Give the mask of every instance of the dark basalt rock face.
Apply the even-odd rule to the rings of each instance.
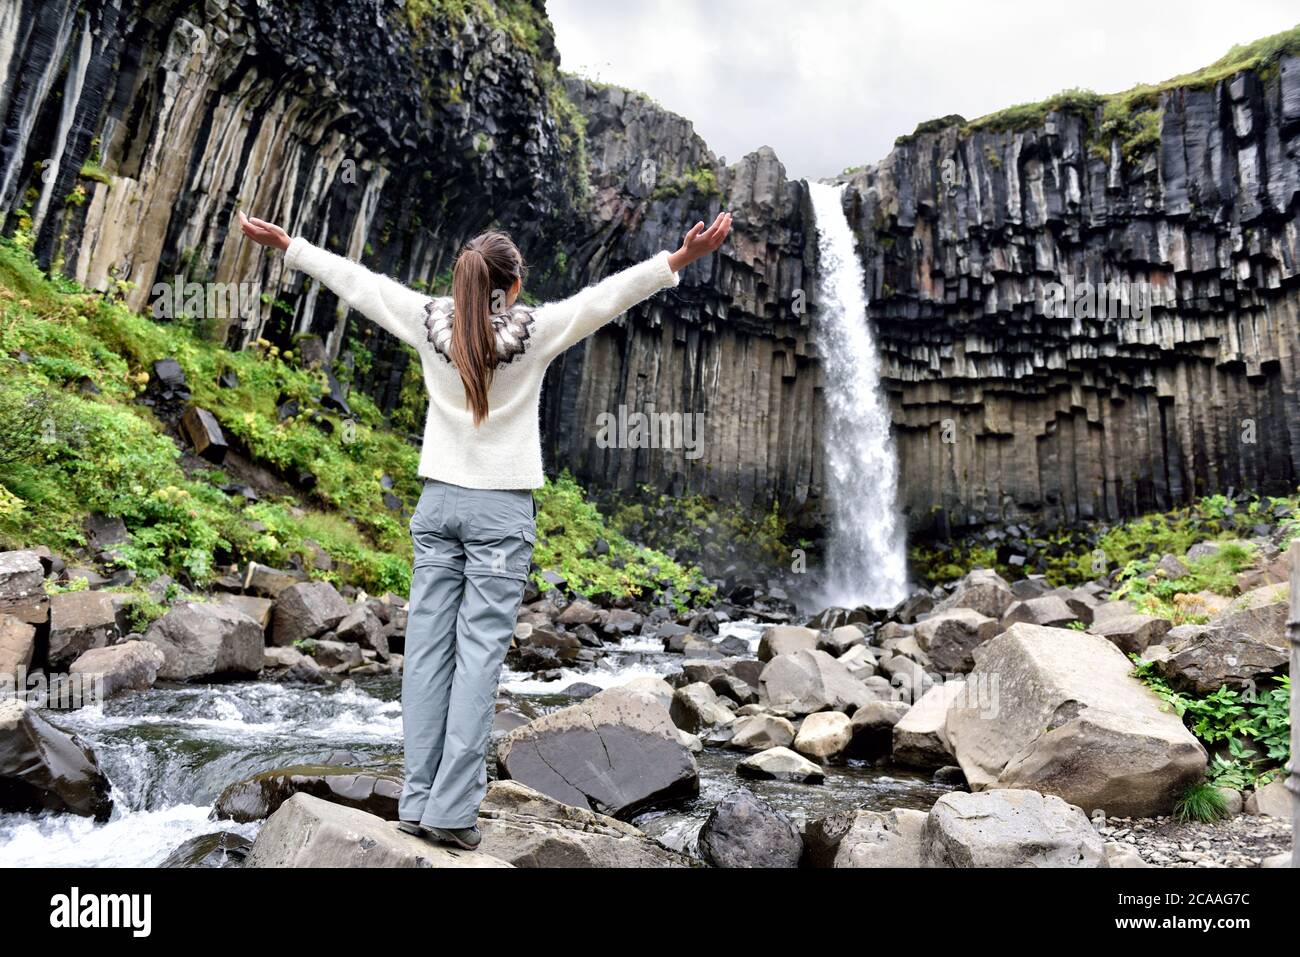
[[[817,355],[815,227],[804,183],[791,180],[767,147],[729,166],[713,155],[689,123],[640,94],[561,75],[542,1],[497,15],[432,13],[412,27],[401,6],[379,0],[308,0],[292,4],[213,0],[197,6],[173,0],[18,0],[0,43],[11,52],[0,88],[0,230],[31,232],[38,259],[99,290],[128,280],[127,303],[142,310],[157,301],[156,283],[223,282],[230,308],[204,319],[204,328],[237,349],[262,336],[285,346],[301,332],[320,337],[320,360],[345,359],[353,339],[372,354],[355,378],[387,410],[397,403],[410,352],[354,313],[340,315],[336,298],[229,231],[238,206],[419,288],[439,286],[463,241],[491,224],[511,231],[532,266],[527,288],[540,300],[556,298],[678,242],[684,227],[726,205],[736,216],[732,238],[720,253],[686,270],[678,287],[660,294],[559,358],[548,373],[543,412],[546,460],[603,489],[701,492],[742,507],[779,503],[796,525],[816,526],[821,505],[823,386]],[[1097,136],[1101,116],[1059,112],[1017,130],[965,129],[952,117],[903,140],[881,163],[848,176],[847,212],[859,235],[899,445],[904,501],[912,527],[1119,517],[1234,486],[1289,491],[1300,479],[1297,299],[1300,63],[1294,55],[1266,69],[1160,95],[1159,142],[1131,156]],[[1044,283],[1146,282],[1155,301],[1149,322],[1044,316]],[[600,419],[621,409],[689,417],[693,449],[605,447]]]
[[[1234,487],[1277,493],[1293,490],[1300,478],[1300,317],[1300,57],[1259,73],[1248,71],[1204,88],[1179,88],[1160,96],[1159,144],[1128,163],[1117,144],[1096,136],[1100,117],[1050,113],[1042,124],[1018,132],[966,131],[955,125],[905,138],[882,163],[849,176],[848,212],[858,231],[899,445],[903,496],[913,524],[967,525],[994,521],[1107,519],[1170,507],[1188,498]],[[1147,322],[1140,308],[1112,307],[1109,319],[1088,317],[1085,284],[1142,284],[1152,299]],[[1074,282],[1076,318],[1050,316],[1051,282],[1068,290]]]

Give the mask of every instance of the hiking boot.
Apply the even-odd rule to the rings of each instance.
[[[422,826],[425,832],[431,837],[441,842],[451,844],[466,850],[475,850],[481,842],[481,833],[476,826],[461,828],[444,828],[428,826]]]

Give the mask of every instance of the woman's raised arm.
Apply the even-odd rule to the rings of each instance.
[[[301,271],[318,280],[350,306],[406,343],[418,349],[427,342],[424,307],[431,299],[392,279],[373,272],[360,264],[313,245],[301,237],[290,238],[284,230],[273,224],[240,213],[239,218],[243,234],[256,243],[284,251],[286,268]]]

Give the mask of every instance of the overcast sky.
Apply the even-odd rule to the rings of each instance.
[[[1107,93],[1193,71],[1216,60],[1232,46],[1291,28],[1300,17],[1297,0],[1094,0],[1069,5],[1036,0],[546,0],[565,70],[646,92],[665,107],[688,118],[716,154],[732,162],[763,144],[774,147],[792,177],[819,177],[884,158],[897,135],[911,132],[919,121],[953,113],[971,118],[1077,86]]]

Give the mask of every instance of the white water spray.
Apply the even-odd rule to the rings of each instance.
[[[896,453],[890,430],[890,412],[879,379],[880,363],[868,320],[864,275],[851,229],[842,208],[842,187],[820,183],[808,184],[816,221],[819,254],[818,301],[819,306],[818,349],[825,376],[826,428],[824,438],[829,529],[821,604],[852,607],[866,603],[879,608],[893,605],[907,595],[905,540],[897,504],[898,472]]]

